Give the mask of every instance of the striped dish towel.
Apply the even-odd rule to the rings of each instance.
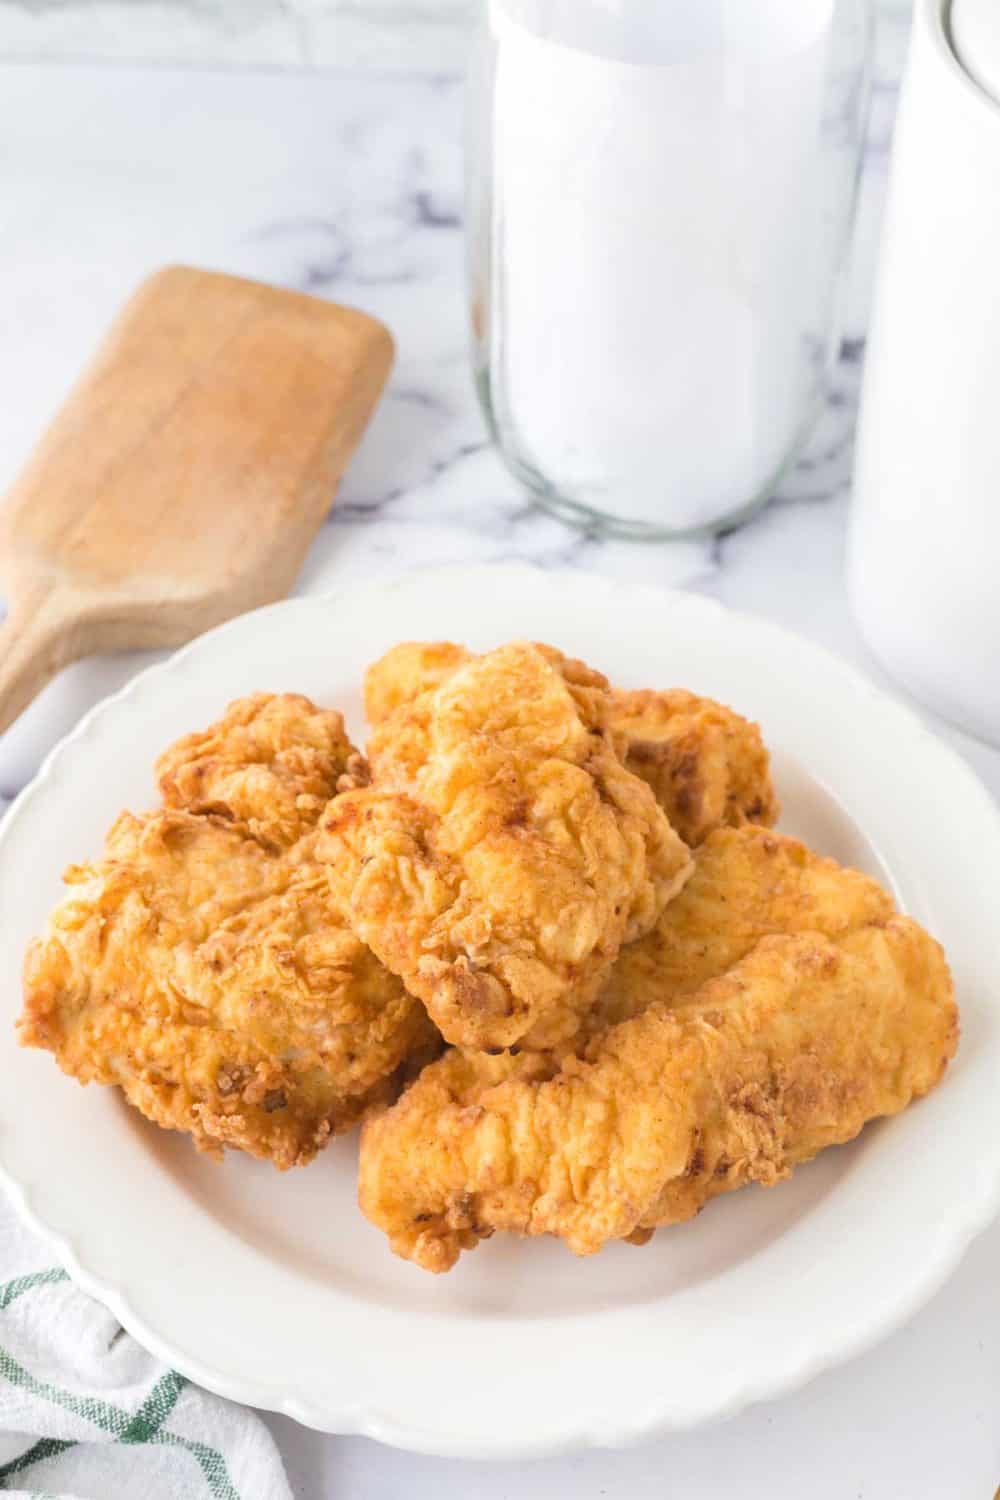
[[[100,1304],[74,1286],[41,1241],[22,1227],[5,1195],[0,1192],[0,1493],[42,1500],[293,1500],[280,1458],[269,1432],[255,1413],[195,1387],[144,1351]]]

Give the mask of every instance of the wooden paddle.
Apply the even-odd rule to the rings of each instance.
[[[9,613],[0,630],[0,731],[7,727],[60,667],[92,652],[177,645],[235,614],[285,596],[380,394],[392,361],[392,340],[382,324],[357,311],[230,276],[177,267],[161,271],[142,283],[45,435],[0,512],[0,567]]]

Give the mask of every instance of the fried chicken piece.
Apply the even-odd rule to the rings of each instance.
[[[222,818],[169,810],[138,817],[122,813],[109,834],[104,855],[96,864],[71,867],[65,878],[71,889],[27,954],[20,1042],[52,1051],[63,1070],[80,1081],[118,1084],[134,1107],[161,1126],[189,1132],[199,1148],[218,1154],[228,1144],[285,1168],[309,1161],[330,1136],[353,1124],[373,1100],[390,1098],[394,1073],[414,1051],[433,1047],[434,1033],[421,1007],[337,918],[331,906],[325,868],[314,861],[309,837],[280,858]]]
[[[799,841],[760,827],[746,825],[716,829],[694,852],[694,873],[681,894],[666,908],[655,928],[640,941],[625,947],[584,1025],[587,1038],[636,1015],[657,999],[671,1004],[732,967],[765,936],[817,932],[834,939],[862,926],[886,921],[896,913],[892,899],[874,879],[812,852]]]
[[[676,832],[693,848],[717,827],[751,822],[772,827],[780,813],[770,775],[769,757],[757,726],[720,704],[684,691],[613,691],[609,724],[628,769],[648,782]],[[373,730],[367,753],[378,780],[406,779],[422,761],[433,694],[461,666],[473,658],[465,648],[448,642],[424,643],[407,642],[394,647],[368,670],[365,680],[365,709]]]
[[[476,660],[472,652],[451,642],[403,642],[392,648],[366,670],[363,686],[365,713],[373,729],[365,750],[374,780],[379,783],[404,785],[415,777],[427,759],[432,714],[437,692],[458,669]]]
[[[369,724],[378,726],[426,693],[436,691],[458,668],[473,660],[473,653],[463,646],[449,642],[402,642],[393,647],[367,669],[363,684],[364,707]]]
[[[368,1121],[362,1135],[360,1201],[367,1218],[386,1232],[396,1253],[431,1271],[447,1271],[462,1252],[497,1230],[560,1236],[576,1254],[592,1254],[613,1238],[643,1239],[657,1226],[689,1219],[717,1194],[754,1182],[770,1186],[827,1147],[850,1140],[873,1118],[895,1114],[936,1084],[957,1044],[957,1017],[950,978],[941,948],[910,919],[895,917],[830,939],[816,933],[766,937],[727,973],[706,983],[674,1007],[659,999],[630,1020],[595,1038],[582,1058],[532,1054],[471,1055],[454,1049],[428,1068],[392,1109]]]
[[[778,820],[779,808],[770,776],[770,761],[758,727],[723,705],[682,690],[615,692],[611,728],[625,738],[625,764],[649,783],[674,828],[690,846],[696,846],[716,828],[748,822],[770,827]]]
[[[610,700],[606,680],[581,664],[529,644],[516,643],[465,662],[422,698],[419,715],[405,703],[407,750],[381,785],[337,797],[324,814],[318,851],[329,863],[331,890],[351,928],[420,997],[447,1040],[468,1046],[551,1045],[574,1033],[622,944],[647,932],[690,874],[691,858],[642,780],[624,769],[606,731]]]
[[[160,756],[155,767],[159,789],[165,805],[195,813],[209,813],[245,826],[247,832],[271,849],[287,849],[315,825],[326,803],[338,792],[367,784],[367,764],[348,739],[340,713],[317,708],[309,699],[297,694],[272,695],[260,693],[232,702],[223,717],[205,730],[184,736]]]

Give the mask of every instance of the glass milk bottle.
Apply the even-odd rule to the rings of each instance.
[[[668,537],[711,533],[745,517],[766,500],[800,449],[821,406],[828,371],[839,344],[839,315],[865,125],[870,22],[868,0],[485,0],[482,44],[472,76],[468,162],[471,307],[476,379],[491,430],[507,464],[549,508],[578,523],[633,536]]]

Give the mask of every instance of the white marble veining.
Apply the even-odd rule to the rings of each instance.
[[[444,71],[461,66],[475,0],[0,0],[0,57],[102,59],[244,66],[305,66]]]
[[[803,460],[761,517],[715,542],[642,546],[569,531],[533,506],[488,447],[467,367],[460,226],[461,90],[455,77],[433,71],[404,76],[9,63],[0,69],[0,488],[8,483],[127,289],[153,267],[175,259],[237,271],[357,304],[384,318],[396,335],[399,355],[391,386],[298,582],[303,592],[428,564],[514,558],[705,590],[727,603],[777,619],[853,659],[879,678],[852,626],[842,591],[841,564],[854,420],[894,99],[906,30],[907,5],[894,0],[882,14],[871,137],[844,347],[826,413]],[[296,1490],[300,1495],[539,1497],[716,1497],[738,1490],[743,1500],[807,1493],[815,1500],[963,1500],[992,1494],[1000,1475],[995,1399],[1000,1386],[1000,1307],[994,1290],[1000,1231],[982,1240],[948,1290],[906,1330],[877,1352],[788,1399],[705,1434],[691,1434],[627,1455],[600,1455],[520,1467],[448,1465],[299,1431],[274,1419]],[[79,664],[65,672],[0,743],[0,794],[9,799],[31,775],[47,749],[95,699],[130,676],[148,655]],[[112,1],[0,0],[0,52],[10,45],[10,18],[54,25],[55,11],[112,15]],[[243,0],[243,37],[304,10],[308,1]],[[1000,793],[1000,755],[940,726]],[[188,3],[192,26],[231,6]],[[308,0],[313,22],[336,7]],[[393,16],[396,6],[354,7]]]
[[[0,57],[102,59],[238,65],[345,67],[382,70],[447,70],[460,66],[476,11],[485,0],[0,0]],[[871,0],[881,20],[904,30],[913,0]]]

